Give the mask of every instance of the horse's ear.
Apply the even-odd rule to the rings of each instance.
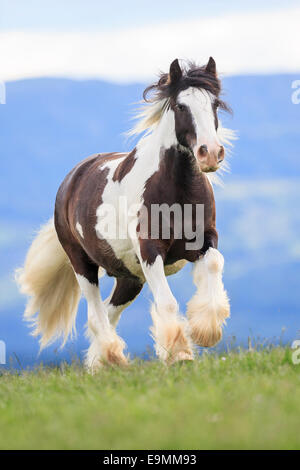
[[[173,84],[172,85],[176,83],[181,79],[182,75],[182,71],[180,67],[178,59],[176,59],[171,63],[169,73],[169,81],[168,79],[169,84]]]
[[[215,60],[211,57],[210,57],[205,69],[206,72],[210,74],[215,76],[217,75],[216,64]]]

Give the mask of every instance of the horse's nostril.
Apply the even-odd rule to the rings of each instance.
[[[222,161],[223,161],[225,152],[224,149],[224,148],[222,145],[218,153],[218,163]]]
[[[200,155],[202,156],[206,156],[208,152],[208,148],[207,145],[201,145],[199,151],[200,149]]]

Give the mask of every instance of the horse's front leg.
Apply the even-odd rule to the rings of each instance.
[[[216,344],[222,338],[222,327],[230,313],[229,299],[223,285],[222,276],[224,265],[224,259],[221,253],[215,248],[217,245],[217,233],[215,237],[208,236],[205,241],[206,245],[206,252],[194,263],[193,278],[194,282],[197,288],[197,292],[189,302],[187,306],[187,315],[191,331],[192,340],[198,345],[206,347],[210,347]]]
[[[151,330],[155,343],[155,349],[158,356],[161,360],[169,364],[179,361],[188,360],[193,360],[192,344],[187,331],[187,322],[179,314],[179,307],[177,302],[172,293],[165,276],[163,259],[161,254],[155,253],[155,245],[147,245],[146,253],[151,253],[151,259],[148,259],[139,252],[137,253],[141,263],[145,278],[154,297],[154,302],[151,309],[151,314],[153,322],[153,326]]]

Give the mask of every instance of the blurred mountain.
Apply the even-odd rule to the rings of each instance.
[[[225,331],[225,339],[236,335],[237,343],[244,342],[249,334],[270,338],[280,335],[282,327],[286,327],[286,339],[296,339],[299,322],[300,226],[299,204],[300,164],[300,105],[291,104],[292,81],[299,77],[289,75],[237,76],[224,79],[224,98],[232,107],[234,115],[222,115],[223,124],[238,131],[239,138],[230,157],[231,173],[224,176],[224,188],[216,188],[218,223],[220,248],[226,259],[225,282],[232,302],[232,316]],[[7,104],[0,106],[0,248],[1,254],[0,277],[0,339],[6,341],[9,356],[15,352],[25,364],[34,363],[38,349],[37,341],[30,337],[21,319],[24,301],[18,294],[13,281],[13,269],[22,263],[35,230],[52,215],[57,188],[66,174],[78,161],[95,152],[126,151],[133,147],[135,141],[127,142],[123,134],[130,126],[130,117],[135,104],[140,100],[144,86],[140,84],[120,85],[97,81],[75,81],[63,79],[34,79],[7,83]],[[149,306],[151,297],[146,286],[141,296],[124,314],[120,324],[120,333],[126,338],[131,353],[142,353],[151,342],[147,330],[150,323]],[[191,267],[187,267],[169,280],[184,312],[186,302],[194,291],[190,275]],[[41,359],[50,360],[56,358],[55,346],[41,355]],[[79,340],[71,347],[76,351],[88,344],[80,333]],[[81,331],[85,320],[85,306],[82,302],[78,321]],[[109,279],[104,281],[103,292],[107,294],[111,283]]]

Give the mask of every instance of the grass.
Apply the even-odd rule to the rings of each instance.
[[[225,355],[205,354],[193,363],[177,364],[168,369],[155,361],[136,361],[126,370],[105,368],[96,376],[89,376],[78,363],[68,367],[65,363],[58,368],[41,368],[33,372],[3,372],[0,378],[0,449],[221,449],[300,449],[299,419],[300,413],[300,365],[292,365],[290,349],[280,347],[260,351],[231,352]]]

